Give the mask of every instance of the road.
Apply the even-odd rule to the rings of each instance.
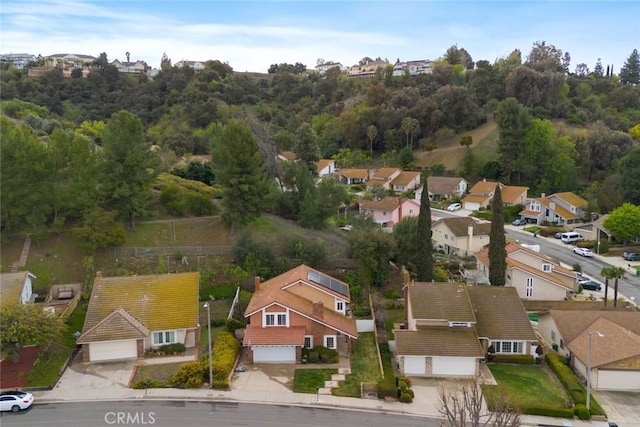
[[[299,426],[322,427],[339,424],[346,426],[365,426],[390,425],[402,427],[418,426],[435,427],[441,423],[437,420],[394,414],[343,410],[314,407],[303,407],[279,405],[266,405],[229,402],[161,401],[102,401],[91,402],[36,404],[28,410],[20,413],[2,413],[0,420],[1,426],[52,426],[79,427],[137,425],[166,427],[215,426],[267,426],[290,427]]]
[[[581,265],[583,274],[603,284],[604,280],[600,275],[602,268],[609,265],[606,261],[606,257],[598,257],[588,258],[577,255],[572,252],[573,245],[564,245],[558,241],[553,241],[551,238],[541,237],[534,238],[531,233],[516,231],[512,229],[506,229],[507,235],[510,239],[517,240],[518,243],[535,244],[540,245],[541,252],[550,257],[570,266],[577,262]],[[640,303],[640,278],[627,273],[624,277],[619,280],[619,293],[628,298],[634,297],[636,304]],[[613,298],[612,287],[614,281],[610,281],[610,288],[609,298]]]

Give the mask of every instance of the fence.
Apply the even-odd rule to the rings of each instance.
[[[105,253],[109,253],[115,257],[149,257],[172,256],[177,258],[181,258],[185,256],[225,256],[233,254],[233,246],[227,246],[163,246],[161,247],[113,247],[105,249]]]

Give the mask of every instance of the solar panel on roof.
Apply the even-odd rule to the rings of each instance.
[[[311,269],[308,273],[308,279],[340,294],[345,296],[349,296],[349,292],[348,287],[332,278],[331,277]]]

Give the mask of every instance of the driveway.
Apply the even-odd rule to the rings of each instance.
[[[640,392],[610,391],[594,390],[593,395],[606,412],[609,420],[617,423],[620,425],[631,425],[640,426]]]

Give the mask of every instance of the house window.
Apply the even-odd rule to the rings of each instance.
[[[306,335],[304,339],[304,348],[312,348],[313,346],[313,336],[309,335]]]
[[[409,214],[413,214],[413,209],[409,209]]]
[[[387,214],[387,212],[385,211],[383,211],[383,216],[386,216]]]
[[[520,354],[524,354],[524,345],[522,341],[494,341],[490,343],[493,345],[495,353]]]
[[[287,317],[286,313],[267,313],[265,316],[265,320],[264,324],[267,326],[287,326]]]
[[[175,331],[162,331],[158,332],[153,332],[153,345],[160,345],[167,344],[176,343],[176,336]]]
[[[526,296],[527,298],[531,298],[533,295],[533,278],[527,278],[526,285],[526,291],[525,289]]]
[[[336,311],[343,313],[344,311],[344,302],[342,301],[337,301],[336,304]]]
[[[546,272],[551,272],[552,270],[552,265],[547,263],[544,263],[542,267],[543,271]]]
[[[564,342],[561,338],[560,343],[560,348],[564,349]]]
[[[326,335],[328,336],[324,336],[324,346],[327,348],[332,349],[336,349],[337,347],[336,336],[332,335]]]
[[[551,339],[554,344],[556,341],[556,335],[555,331],[551,331]]]
[[[501,347],[500,352],[503,353],[511,353],[512,343],[509,341],[505,341],[501,342]]]

